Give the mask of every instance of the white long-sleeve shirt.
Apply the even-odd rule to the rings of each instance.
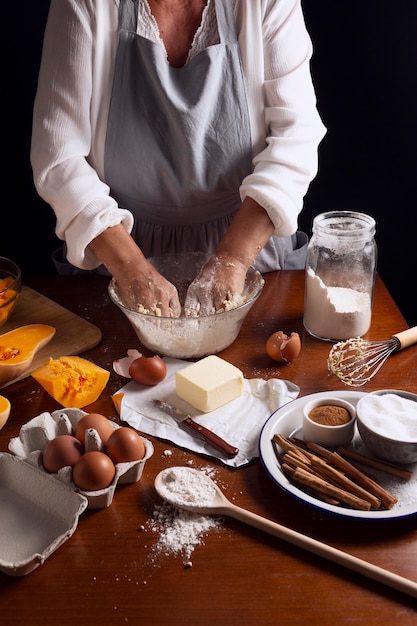
[[[121,223],[130,231],[133,225],[133,215],[123,207],[119,207],[112,197],[104,176],[104,149],[118,33],[118,0],[51,0],[34,111],[31,156],[35,185],[40,196],[52,206],[57,218],[56,235],[66,241],[69,261],[78,268],[93,269],[100,264],[87,248],[88,244],[108,227]],[[316,98],[310,74],[311,41],[306,30],[299,0],[235,0],[235,15],[250,117],[253,158],[253,172],[242,181],[240,192],[242,200],[248,195],[263,206],[275,226],[275,235],[286,238],[297,230],[297,219],[309,184],[317,172],[317,147],[326,132],[316,109]]]

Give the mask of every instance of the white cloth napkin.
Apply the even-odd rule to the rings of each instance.
[[[175,372],[189,365],[187,361],[168,358],[164,358],[167,368],[166,378],[156,386],[146,387],[131,381],[119,390],[123,394],[120,418],[139,431],[171,442],[185,449],[215,457],[228,466],[237,467],[246,464],[259,455],[258,444],[260,433],[265,422],[274,411],[298,396],[300,390],[298,386],[288,381],[273,378],[266,381],[262,379],[244,379],[244,395],[210,413],[202,413],[178,397],[175,391]],[[239,448],[239,453],[232,459],[223,457],[209,444],[181,428],[176,421],[153,404],[154,399],[164,400],[189,415],[197,422],[213,431],[229,443]]]

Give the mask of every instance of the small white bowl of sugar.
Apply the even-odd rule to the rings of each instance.
[[[356,408],[357,426],[363,442],[372,454],[387,461],[397,464],[409,464],[417,462],[417,395],[412,393],[398,390],[379,390],[363,396],[359,401]]]

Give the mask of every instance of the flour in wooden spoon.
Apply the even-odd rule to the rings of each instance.
[[[178,507],[182,504],[205,506],[211,502],[215,495],[215,487],[207,475],[202,471],[195,472],[185,467],[174,467],[166,470],[163,475],[163,484],[160,490],[162,496],[165,489],[167,497],[171,503],[177,503],[177,507],[164,501],[156,506],[153,513],[153,519],[147,526],[154,532],[159,532],[159,539],[153,550],[153,554],[171,554],[178,553],[182,555],[184,565],[189,568],[192,564],[190,558],[195,548],[203,543],[203,538],[209,531],[220,527],[222,521],[219,517],[203,515],[186,511]]]
[[[172,504],[179,506],[193,506],[202,507],[209,506],[213,501],[216,495],[216,488],[212,481],[204,473],[185,467],[175,467],[163,471],[161,476],[162,478],[159,491],[161,496]]]

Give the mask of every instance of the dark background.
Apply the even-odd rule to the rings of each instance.
[[[417,2],[405,0],[303,0],[306,21],[314,46],[312,71],[318,99],[318,106],[328,132],[320,148],[320,173],[310,187],[300,221],[301,228],[310,234],[313,216],[326,210],[347,209],[366,212],[377,220],[378,270],[410,325],[417,324],[417,309],[414,292],[417,271],[417,215],[415,193],[415,154],[417,146],[417,38],[415,33],[417,21]],[[21,265],[24,275],[54,273],[49,255],[57,245],[52,211],[37,195],[33,185],[29,157],[32,109],[49,0],[24,1],[19,3],[7,3],[3,9],[3,31],[1,41],[2,76],[3,182],[0,255],[11,257]]]

